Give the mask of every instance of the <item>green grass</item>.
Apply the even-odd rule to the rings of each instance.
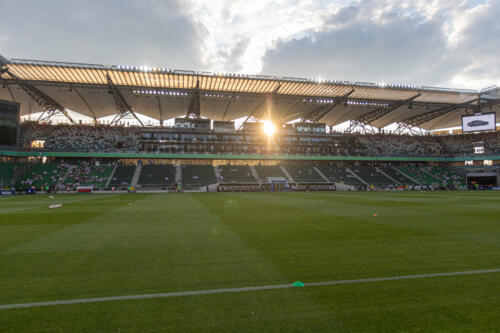
[[[429,192],[383,193],[241,193],[56,195],[55,200],[44,196],[0,197],[0,305],[29,302],[291,283],[298,280],[307,282],[500,268],[500,193]],[[498,332],[500,325],[500,273],[489,274],[247,292],[157,299],[120,301],[7,310],[0,310],[0,331],[121,332],[135,331],[224,332],[370,332],[375,331]],[[61,209],[48,209],[49,204],[63,202]]]

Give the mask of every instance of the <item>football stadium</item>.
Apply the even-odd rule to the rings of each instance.
[[[9,59],[2,57],[2,86],[0,90],[2,126],[0,226],[2,292],[0,310],[3,331],[112,331],[121,330],[154,331],[158,329],[186,331],[354,331],[439,330],[492,331],[498,329],[500,302],[500,191],[500,137],[495,117],[500,111],[500,88],[492,87],[479,91],[182,71],[159,68],[145,68]],[[346,130],[337,133],[334,126],[349,120]],[[394,131],[379,130],[390,122],[398,124]],[[73,120],[75,112],[88,118]],[[452,131],[435,129],[461,127]]]
[[[500,126],[500,83],[480,89],[350,81],[229,72],[216,72],[118,64],[103,64],[10,58],[2,51],[0,70],[0,332],[498,332],[500,325]]]

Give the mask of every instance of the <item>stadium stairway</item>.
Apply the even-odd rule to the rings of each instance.
[[[415,166],[409,166],[407,167],[401,167],[397,169],[401,171],[401,172],[414,178],[422,185],[432,186],[434,183],[438,183],[439,181],[431,175],[428,173],[423,171],[421,167]]]
[[[317,173],[315,168],[311,165],[301,164],[287,164],[287,171],[291,176],[294,181],[298,183],[324,183],[324,179]]]
[[[117,164],[115,164],[113,169],[105,185],[105,188],[108,188],[113,178],[117,168]]]
[[[347,167],[346,166],[346,170],[354,177],[364,184],[364,185],[369,186],[371,185],[363,179],[349,168]]]
[[[358,186],[364,185],[364,183],[357,177],[348,172],[344,166],[330,165],[331,166],[326,165],[322,165],[317,167],[317,168],[330,182],[334,182],[339,189],[339,185],[344,184],[350,186],[354,189]]]
[[[251,172],[257,181],[257,182],[261,183],[262,181],[259,175],[254,166],[250,166],[250,168]]]
[[[376,167],[369,166],[363,165],[358,165],[353,167],[352,167],[351,171],[355,173],[362,179],[371,186],[379,187],[383,187],[391,185],[394,185],[394,183],[391,179],[386,177],[378,171]]]
[[[130,186],[133,177],[136,169],[136,167],[132,165],[121,165],[119,166],[118,166],[112,178],[110,185],[116,187],[126,187]]]
[[[410,185],[417,184],[417,185],[421,185],[418,181],[409,175],[403,172],[395,167],[391,165],[390,168],[392,168],[396,173],[401,175],[411,181]]]
[[[131,186],[134,187],[136,186],[140,177],[142,169],[142,164],[137,164],[135,169],[133,177],[132,176]]]
[[[386,177],[392,181],[393,181],[393,184],[398,185],[404,185],[401,182],[396,179],[392,177],[381,168],[378,168],[377,166],[376,170]]]
[[[379,167],[379,170],[383,173],[389,178],[394,180],[396,184],[405,186],[410,185],[416,185],[416,183],[397,170],[396,170],[391,166],[386,166],[382,167]]]
[[[176,165],[176,168],[175,181],[177,184],[181,184],[182,182],[182,169],[181,165]]]
[[[221,179],[221,175],[219,171],[219,167],[215,166],[213,166],[215,175],[218,181],[219,180]]]
[[[427,174],[427,175],[433,179],[436,179],[436,181],[438,180],[435,175],[428,171],[426,168],[422,167],[421,166],[420,170]]]
[[[294,183],[292,182],[296,182],[294,180],[284,166],[280,166],[280,168],[283,173],[286,177],[288,181]]]
[[[330,181],[317,167],[313,167],[313,169],[326,181],[324,182],[330,183]]]
[[[68,175],[72,174],[74,169],[78,167],[75,165],[71,165],[67,170],[67,171],[64,175],[61,182],[64,184],[65,183],[68,176]]]

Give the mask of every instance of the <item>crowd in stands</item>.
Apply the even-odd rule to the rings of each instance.
[[[305,186],[328,184],[342,184],[355,189],[382,188],[386,189],[403,188],[462,188],[466,185],[466,168],[462,166],[445,164],[406,162],[354,161],[267,161],[248,164],[243,163],[214,166],[210,163],[177,165],[170,163],[158,164],[158,160],[142,165],[142,161],[99,160],[85,158],[65,160],[61,159],[35,162],[0,162],[0,178],[4,185],[15,184],[17,189],[27,189],[46,190],[50,188],[62,190],[74,190],[81,185],[85,186],[92,185],[94,190],[113,189],[126,189],[130,186],[147,189],[176,189],[180,186],[187,190],[205,189],[213,184],[225,185],[220,190],[252,190],[257,185],[268,187],[275,183]],[[244,187],[238,185],[253,185]],[[323,190],[329,187],[321,186]]]
[[[248,183],[256,183],[257,181],[253,175],[251,170],[249,166],[241,166],[239,165],[235,166],[229,165],[226,165],[218,167],[219,173],[219,183],[229,183],[236,182],[243,183],[241,182]]]
[[[481,142],[487,155],[500,155],[500,132],[488,132],[480,134],[471,134],[436,136],[429,135],[421,136],[386,134],[331,134],[315,135],[309,134],[276,136],[270,144],[267,138],[258,133],[251,134],[240,132],[231,134],[213,133],[194,133],[187,135],[175,131],[160,135],[145,135],[142,128],[77,125],[57,125],[23,124],[21,145],[27,150],[82,152],[141,152],[191,154],[260,154],[293,155],[346,156],[403,156],[412,157],[435,156],[473,156],[474,147]],[[32,147],[31,141],[44,141],[43,147]]]
[[[69,167],[69,164],[63,161],[59,163],[43,163],[29,164],[25,166],[25,170],[23,174],[20,178],[18,184],[20,187],[27,188],[29,187],[44,188],[51,186],[54,184],[61,183],[66,172]]]
[[[114,167],[115,163],[101,163],[97,164],[86,161],[80,161],[77,165],[69,167],[64,183],[67,187],[68,186],[93,185],[97,187],[103,188],[105,186],[108,179]]]
[[[39,148],[40,150],[51,151],[68,151],[91,152],[125,152],[138,150],[138,144],[139,130],[135,128],[116,127],[112,127],[101,125],[94,126],[84,125],[55,125],[33,124],[26,124],[22,125],[21,143],[26,149],[30,149],[32,140],[44,141],[43,148]]]

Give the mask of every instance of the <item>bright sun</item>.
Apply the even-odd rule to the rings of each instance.
[[[263,132],[268,136],[272,136],[276,130],[274,124],[270,121],[266,120],[268,121],[264,121],[263,126]]]

